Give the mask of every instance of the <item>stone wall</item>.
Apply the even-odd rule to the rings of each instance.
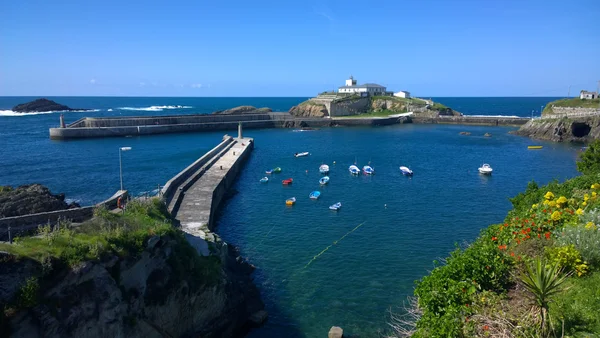
[[[127,191],[119,191],[108,199],[95,205],[78,208],[33,214],[12,217],[0,218],[0,240],[7,240],[9,226],[11,229],[11,234],[12,238],[34,231],[40,225],[44,225],[48,224],[53,226],[61,220],[67,220],[73,222],[82,222],[89,219],[93,216],[93,211],[96,206],[104,206],[110,209],[116,208],[117,200],[120,196],[127,196]]]
[[[369,97],[360,97],[362,98],[339,100],[341,101],[332,101],[330,105],[329,112],[331,117],[343,116],[356,115],[370,111],[371,101]]]

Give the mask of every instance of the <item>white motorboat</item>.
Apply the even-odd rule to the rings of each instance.
[[[349,172],[353,175],[359,175],[360,173],[360,169],[355,165],[351,165],[349,168]]]
[[[403,175],[407,176],[411,176],[413,175],[413,171],[407,167],[405,166],[400,166],[399,168]]]
[[[310,155],[310,153],[308,152],[303,152],[299,153],[295,153],[294,156],[297,157],[302,157]]]
[[[373,175],[375,171],[374,170],[372,167],[367,165],[363,167],[363,173],[366,175]]]
[[[329,176],[326,176],[322,177],[319,181],[320,185],[324,185],[328,184],[329,180],[330,180]]]
[[[323,174],[328,174],[329,172],[329,166],[325,164],[322,164],[319,168],[320,173]]]
[[[483,164],[482,166],[478,168],[480,174],[487,175],[491,175],[493,170],[489,164]]]
[[[341,207],[342,206],[341,202],[338,202],[334,204],[329,207],[330,210],[338,211]]]

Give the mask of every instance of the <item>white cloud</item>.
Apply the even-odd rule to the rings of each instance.
[[[88,82],[91,82],[89,83],[93,85],[96,84],[97,80],[96,82],[96,79],[92,79]]]
[[[190,87],[193,88],[202,88],[202,84],[191,84]]]

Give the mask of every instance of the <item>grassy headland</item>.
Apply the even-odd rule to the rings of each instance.
[[[582,156],[577,166],[582,175],[561,183],[554,181],[542,188],[532,181],[524,192],[511,199],[513,207],[502,224],[490,225],[468,248],[458,248],[445,260],[445,264],[439,264],[430,274],[419,281],[415,290],[416,304],[409,311],[412,317],[394,321],[396,336],[435,337],[591,337],[600,332],[600,269],[600,170],[597,164],[600,160],[600,141],[595,141]]]
[[[543,114],[552,114],[552,106],[559,107],[566,107],[589,108],[600,108],[600,99],[592,99],[594,100],[587,99],[583,100],[579,98],[565,98],[567,99],[562,99],[550,102],[546,105],[542,113]]]

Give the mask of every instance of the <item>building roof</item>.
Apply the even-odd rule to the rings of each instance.
[[[338,88],[369,88],[367,87],[374,88],[372,87],[379,88],[384,88],[386,87],[377,84],[371,83],[365,83],[367,84],[349,86],[341,86]]]
[[[598,94],[595,92],[588,91],[584,90],[581,90],[581,92],[579,93],[584,94]]]

